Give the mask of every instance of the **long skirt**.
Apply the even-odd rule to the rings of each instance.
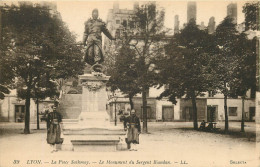
[[[47,133],[47,143],[50,144],[59,144],[63,143],[63,139],[61,137],[60,139],[61,133],[60,125],[58,124],[50,124],[50,127]]]
[[[127,143],[134,143],[139,144],[139,138],[138,129],[133,126],[131,126],[128,128],[127,139]]]

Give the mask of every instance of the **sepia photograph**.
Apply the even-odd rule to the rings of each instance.
[[[242,1],[208,0],[204,1],[176,0],[139,1],[120,0],[116,1],[98,0],[85,0],[73,1],[65,0],[27,1],[0,0],[0,167],[158,167],[260,167],[260,26],[260,1]]]

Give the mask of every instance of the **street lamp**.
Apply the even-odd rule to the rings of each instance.
[[[118,98],[114,92],[113,94],[115,105],[115,126],[117,126],[117,116],[116,115],[117,111],[116,106],[117,98]]]

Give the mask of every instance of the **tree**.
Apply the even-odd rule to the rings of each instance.
[[[1,63],[0,70],[0,99],[4,99],[6,93],[7,95],[10,92],[8,88],[12,82],[13,74],[11,73],[10,66],[7,66],[6,62],[6,58],[1,54],[0,59],[0,65]]]
[[[245,23],[246,31],[250,29],[253,30],[259,30],[260,26],[259,25],[259,16],[260,2],[250,2],[246,3],[243,7],[243,11],[241,12],[245,13]]]
[[[233,22],[232,18],[228,17],[226,17],[218,26],[216,29],[215,38],[215,49],[212,50],[214,56],[211,57],[211,63],[213,67],[211,73],[212,71],[212,76],[216,77],[215,78],[215,83],[214,81],[215,86],[224,96],[224,100],[225,122],[225,131],[227,134],[228,130],[228,120],[227,101],[227,97],[231,95],[232,90],[231,86],[235,80],[235,69],[240,66],[240,64],[239,59],[240,61],[242,55],[241,53],[241,49],[243,49],[243,46],[239,45],[240,35],[236,29],[236,25]]]
[[[6,93],[7,95],[10,92],[8,88],[10,88],[14,77],[14,74],[12,73],[11,66],[10,66],[5,62],[8,61],[8,57],[2,53],[2,49],[4,46],[4,44],[0,46],[1,47],[0,50],[0,65],[1,63],[0,68],[0,99],[4,99]]]
[[[129,100],[131,108],[131,109],[135,108],[132,100],[135,95],[140,92],[140,90],[137,84],[137,80],[138,74],[137,76],[136,61],[136,55],[135,50],[132,49],[126,45],[125,45],[119,50],[119,54],[116,55],[116,59],[115,64],[113,69],[111,69],[111,78],[109,79],[108,86],[110,86],[112,91],[115,91],[116,89],[120,89],[123,93],[128,95]]]
[[[6,64],[12,66],[12,71],[15,75],[17,77],[23,80],[25,91],[26,92],[24,97],[26,101],[25,126],[24,133],[26,134],[30,133],[30,100],[32,97],[32,92],[37,90],[42,78],[46,76],[49,81],[55,81],[55,79],[64,78],[77,75],[83,68],[81,49],[75,45],[75,36],[69,30],[58,14],[52,14],[47,7],[36,6],[25,4],[20,4],[20,7],[12,6],[2,13],[3,23],[3,29],[4,43],[7,43],[3,53],[7,57]],[[51,88],[46,85],[46,89]]]
[[[250,88],[252,92],[256,89],[251,89],[256,86],[256,54],[257,56],[256,49],[256,43],[257,39],[255,38],[251,40],[247,40],[246,34],[242,33],[239,37],[237,52],[240,55],[238,60],[239,64],[235,67],[234,71],[233,82],[230,83],[230,86],[231,96],[235,97],[237,96],[241,96],[242,98],[242,111],[241,128],[241,132],[244,132],[244,120],[245,122],[244,102],[246,97],[246,93]]]
[[[164,21],[164,16],[165,14],[163,10],[156,11],[156,4],[151,2],[141,6],[134,15],[134,16],[130,18],[130,22],[134,24],[124,29],[126,35],[128,33],[128,38],[121,44],[131,48],[135,50],[136,58],[135,66],[137,74],[137,77],[135,78],[138,88],[142,94],[143,118],[143,132],[146,133],[148,132],[147,125],[147,92],[151,86],[155,85],[155,75],[151,67],[154,65],[153,59],[158,56],[162,56],[162,50],[163,50],[161,42],[165,36],[166,32],[163,25]],[[119,32],[123,35],[124,33]]]
[[[245,30],[255,30],[259,31],[260,30],[259,13],[260,6],[260,2],[247,2],[243,7],[243,13],[245,13],[245,26],[246,26]],[[252,41],[252,53],[257,55],[256,51],[259,47],[259,38],[255,37]],[[254,81],[259,83],[257,84],[258,86],[260,82],[259,78],[259,60],[257,60],[257,66],[253,65],[252,68],[254,68],[258,67],[255,71],[257,71],[256,78],[258,78],[258,81]],[[241,126],[241,130],[243,133],[244,129],[244,116],[243,114],[242,117]],[[259,85],[257,90],[256,87],[257,89],[256,83],[251,89],[251,91],[254,91],[259,90]],[[256,74],[254,73],[253,73],[251,74]],[[243,101],[244,103],[244,98]],[[243,95],[242,97],[244,97]],[[244,114],[244,112],[242,113]],[[244,105],[243,106],[244,108]]]
[[[0,65],[1,63],[0,70],[0,99],[4,99],[6,93],[7,95],[10,92],[8,88],[10,88],[12,81],[13,83],[14,74],[12,72],[12,67],[5,62],[8,61],[8,57],[4,54],[4,48],[8,48],[8,44],[3,42],[2,25],[2,12],[3,10],[0,6],[0,43],[1,41],[0,50]]]
[[[163,57],[161,61],[158,61],[157,67],[159,67],[159,74],[162,78],[160,79],[161,85],[167,85],[165,90],[160,96],[160,98],[164,97],[168,97],[170,101],[176,104],[176,98],[180,98],[185,95],[186,99],[191,99],[192,103],[193,115],[193,121],[194,129],[198,129],[197,116],[197,112],[196,97],[204,95],[204,91],[205,92],[209,90],[210,81],[208,75],[207,67],[208,63],[209,55],[207,54],[212,47],[212,37],[205,31],[199,30],[195,22],[195,20],[191,20],[183,30],[179,34],[175,34],[172,40],[165,47],[167,57]]]
[[[52,99],[53,99],[59,95],[56,82],[50,80],[47,75],[42,75],[40,79],[32,90],[31,93],[31,98],[33,98],[36,103],[37,107],[37,129],[40,129],[39,118],[39,100],[43,100],[48,97],[49,97]],[[25,99],[26,97],[26,87],[23,87],[26,85],[22,79],[18,79],[18,81],[16,84],[18,98],[19,96],[21,99]]]

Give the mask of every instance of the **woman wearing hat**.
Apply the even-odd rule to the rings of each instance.
[[[61,133],[60,123],[62,120],[61,114],[56,111],[56,106],[52,106],[52,109],[50,113],[48,114],[47,119],[47,143],[51,145],[53,149],[52,152],[57,151],[56,147],[55,149],[55,144],[60,144],[64,141],[63,140],[61,137],[60,139]]]

